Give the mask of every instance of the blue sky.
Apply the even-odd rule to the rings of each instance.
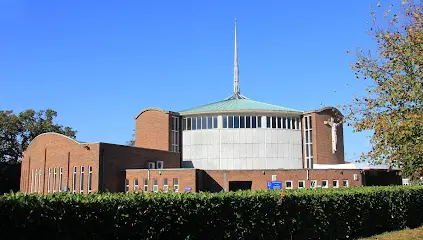
[[[101,141],[121,144],[130,139],[135,125],[134,117],[142,108],[155,107],[176,111],[220,100],[230,95],[233,89],[233,19],[237,17],[241,93],[255,100],[301,110],[318,109],[323,106],[334,106],[350,102],[354,93],[359,94],[363,92],[366,82],[355,79],[349,65],[355,58],[345,52],[349,49],[355,50],[359,46],[374,49],[374,44],[366,32],[366,22],[371,20],[369,4],[376,5],[377,1],[311,1],[303,4],[298,1],[232,1],[224,0],[202,1],[81,1],[46,1],[0,0],[0,110],[10,109],[18,112],[31,108],[37,110],[51,108],[58,111],[58,123],[78,129],[77,139],[84,141]],[[344,127],[346,160],[356,159],[361,152],[368,149],[368,140],[365,133],[352,133],[352,129]]]

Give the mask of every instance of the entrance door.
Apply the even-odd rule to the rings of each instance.
[[[252,182],[253,181],[229,181],[229,191],[246,190],[251,190]]]

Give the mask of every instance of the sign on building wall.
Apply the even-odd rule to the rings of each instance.
[[[282,189],[282,182],[280,181],[268,181],[267,186],[268,189]]]

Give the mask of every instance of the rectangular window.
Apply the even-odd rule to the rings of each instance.
[[[266,128],[271,128],[271,117],[270,116],[266,116]]]
[[[322,180],[322,188],[328,188],[328,180]]]
[[[153,192],[158,192],[158,182],[156,178],[153,178]]]
[[[78,192],[83,193],[84,191],[84,187],[83,189],[84,185],[84,168],[82,165],[80,168],[80,191]]]
[[[315,188],[317,184],[317,181],[315,180],[311,180],[310,183],[310,188]]]
[[[228,128],[228,116],[222,116],[223,124],[223,128]]]
[[[138,180],[136,177],[134,180],[134,192],[138,192],[139,191],[139,187]]]
[[[129,191],[129,180],[127,179],[125,179],[125,193],[128,193]]]
[[[299,182],[298,180],[298,188],[301,189],[305,187],[305,181],[304,180],[300,180]]]
[[[148,168],[151,169],[155,169],[155,163],[153,162],[149,162],[148,164]]]
[[[228,116],[228,128],[233,128],[234,126],[234,119],[233,121],[234,116]]]
[[[191,118],[187,118],[187,130],[191,130]]]
[[[40,168],[38,172],[39,173],[38,178],[38,193],[42,192],[41,191],[40,186],[41,186],[40,182],[41,184],[41,174],[42,170]]]
[[[207,119],[207,129],[212,129],[213,127],[213,120],[212,116],[208,116]]]
[[[56,178],[57,172],[55,167],[53,170],[53,193],[56,192]]]
[[[179,152],[179,126],[180,122],[179,121],[179,117],[172,116],[172,151],[175,152]]]
[[[272,118],[272,128],[277,128],[277,119],[274,115]]]
[[[339,181],[337,180],[333,180],[332,184],[333,188],[339,188]]]
[[[239,128],[240,126],[240,116],[234,116],[234,128]]]
[[[252,116],[252,126],[250,127],[255,128],[257,127],[256,121],[257,123],[257,117],[256,116]]]
[[[349,185],[349,184],[348,180],[343,180],[342,183],[343,188],[344,187],[348,187]]]
[[[208,129],[207,122],[208,124],[207,118],[208,117],[204,116],[202,118],[202,129]]]
[[[292,181],[285,181],[285,185],[286,189],[292,189],[293,188],[292,183]]]
[[[262,128],[262,117],[261,116],[257,116],[257,128]]]
[[[217,116],[213,116],[212,119],[213,117],[213,128],[217,128],[218,127]]]
[[[49,194],[51,190],[50,187],[51,172],[51,168],[48,168],[48,174],[47,187],[47,191]]]
[[[169,179],[165,178],[163,180],[163,190],[164,192],[168,192],[168,180]]]
[[[277,179],[277,175],[272,175],[272,181],[276,181]]]
[[[282,127],[282,118],[281,117],[277,117],[277,128],[281,129]]]
[[[196,129],[199,130],[203,129],[201,127],[201,117],[197,117],[196,121],[197,123]]]
[[[192,124],[191,128],[192,126],[191,130],[196,130],[197,128],[196,127],[197,123],[196,122],[196,117],[193,117],[192,120]]]
[[[163,161],[157,161],[157,169],[163,169],[164,168],[164,164]]]
[[[32,169],[31,172],[32,172],[31,175],[32,175],[31,178],[31,192],[34,192],[34,182],[35,184],[34,179],[34,169]]]
[[[251,116],[246,116],[246,128],[251,128]]]
[[[144,184],[143,191],[146,192],[148,191],[148,179],[143,179],[144,183],[143,186]]]
[[[34,186],[34,192],[37,192],[37,188],[38,184],[37,185],[38,173],[38,169],[35,169],[35,173]]]
[[[63,173],[63,169],[64,168],[60,167],[59,172],[59,187],[58,191],[61,192],[62,190]]]
[[[89,170],[88,185],[88,193],[91,193],[92,189],[92,174],[93,176],[92,171],[92,166],[89,166]]]
[[[282,119],[282,128],[285,129],[286,129],[286,123],[287,119],[288,118],[284,117]]]
[[[287,118],[287,129],[292,129],[292,124],[291,124],[292,122],[292,118]]]
[[[186,130],[187,128],[186,123],[187,125],[186,121],[187,123],[187,119],[185,118],[183,118],[183,130]]]
[[[74,194],[76,191],[76,182],[77,172],[77,168],[78,167],[74,166],[73,171],[73,175],[72,190]]]
[[[306,167],[309,168],[313,168],[313,148],[312,141],[311,116],[305,116],[304,119],[304,127],[305,125],[304,134],[304,145],[305,151]]]
[[[240,128],[245,128],[245,118],[247,117],[243,116],[240,116]]]
[[[179,179],[177,178],[173,178],[173,184],[174,192],[179,192]]]

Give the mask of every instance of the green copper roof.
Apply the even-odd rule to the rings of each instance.
[[[287,108],[275,105],[260,102],[248,99],[228,99],[222,101],[216,102],[193,108],[184,110],[179,112],[181,114],[191,114],[207,112],[214,112],[237,111],[249,111],[247,110],[256,111],[272,111],[293,112],[302,113],[302,111]]]

